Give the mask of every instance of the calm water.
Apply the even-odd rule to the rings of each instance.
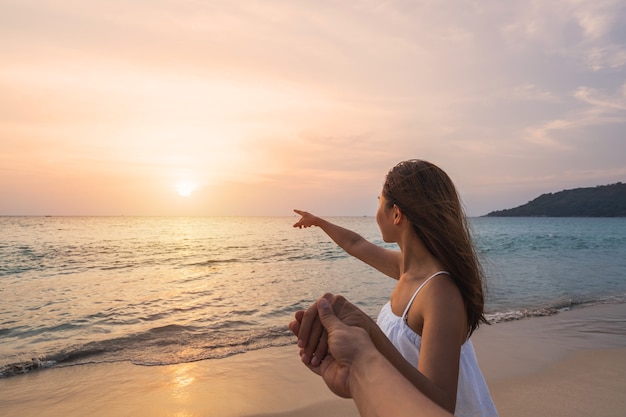
[[[395,282],[347,255],[318,229],[292,229],[297,217],[245,218],[0,217],[0,376],[7,376],[36,368],[111,361],[128,361],[143,365],[156,365],[223,357],[245,351],[288,344],[294,341],[286,326],[295,311],[308,306],[325,291],[341,293],[374,317],[387,299]],[[493,322],[553,313],[561,309],[608,302],[624,302],[626,297],[626,219],[554,218],[472,218],[475,240],[488,275],[488,316]],[[354,230],[376,243],[383,244],[373,217],[333,218],[337,223]]]

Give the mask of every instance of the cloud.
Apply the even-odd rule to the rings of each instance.
[[[574,146],[568,144],[566,133],[594,126],[605,126],[609,124],[626,124],[626,83],[619,92],[610,96],[596,89],[588,87],[579,87],[572,96],[584,105],[569,114],[567,118],[552,120],[539,126],[528,129],[527,140],[533,143],[561,150],[573,150]],[[599,138],[595,137],[587,139],[598,145]]]
[[[619,0],[592,1],[562,0],[549,2],[534,1],[530,2],[515,2],[517,18],[504,25],[503,32],[511,44],[526,47],[539,48],[543,53],[572,59],[579,64],[593,71],[621,69],[626,65],[626,49],[621,29],[626,13]]]
[[[594,88],[586,87],[582,87],[578,88],[574,95],[575,98],[590,105],[593,109],[593,113],[600,113],[618,116],[617,121],[623,121],[626,117],[626,83],[622,86],[621,91],[611,97]]]
[[[467,191],[480,193],[490,187],[559,186],[558,180],[594,178],[602,182],[614,181],[624,163],[615,156],[626,153],[623,135],[625,121],[626,11],[620,1],[559,0],[555,1],[411,1],[407,0],[339,2],[315,1],[234,1],[156,0],[89,2],[74,0],[7,0],[0,7],[0,47],[3,51],[3,65],[0,69],[0,142],[3,147],[0,186],[64,168],[70,177],[95,176],[102,185],[113,170],[157,193],[160,184],[169,183],[183,171],[205,185],[207,199],[213,198],[209,186],[267,193],[280,200],[282,190],[289,190],[294,199],[308,194],[297,186],[305,184],[312,201],[321,201],[331,188],[335,200],[348,195],[355,206],[379,186],[386,171],[399,160],[418,157],[434,161],[449,171]],[[493,189],[490,200],[502,205],[501,188]]]

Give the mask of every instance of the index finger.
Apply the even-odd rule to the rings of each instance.
[[[302,348],[306,347],[308,344],[312,329],[314,323],[317,318],[317,303],[315,303],[307,309],[302,316],[300,323],[298,334],[298,346]]]

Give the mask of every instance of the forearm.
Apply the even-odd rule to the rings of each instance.
[[[438,417],[451,415],[438,406],[421,392],[403,376],[397,370],[382,354],[374,349],[362,353],[353,366],[350,381],[350,392],[357,405],[361,417],[379,417],[386,416],[401,417],[405,416]]]
[[[452,413],[454,412],[456,400],[456,393],[453,395],[445,391],[437,386],[432,382],[404,358],[378,326],[375,324],[369,328],[368,332],[376,348],[390,363],[396,369],[416,388],[430,399],[440,406]]]
[[[363,237],[355,232],[337,225],[304,211],[298,210],[293,210],[302,217],[293,227],[304,228],[315,226],[321,228],[333,241],[349,254],[377,269],[383,273],[395,279],[399,279],[399,268],[401,255],[399,251],[391,251],[378,246],[368,241]]]
[[[337,225],[319,217],[315,224],[317,226],[325,232],[334,242],[348,253],[354,255],[351,248],[357,243],[364,240],[362,236],[355,232]]]

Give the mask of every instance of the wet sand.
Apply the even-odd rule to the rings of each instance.
[[[0,414],[9,417],[113,416],[244,417],[257,416],[308,417],[359,416],[353,401],[334,397],[319,377],[313,374],[300,363],[297,349],[294,345],[250,352],[228,358],[167,366],[144,367],[125,363],[96,364],[43,370],[0,380]],[[501,417],[542,416],[623,416],[626,406],[626,304],[601,305],[563,312],[553,316],[527,319],[481,327],[473,338],[480,364]]]

